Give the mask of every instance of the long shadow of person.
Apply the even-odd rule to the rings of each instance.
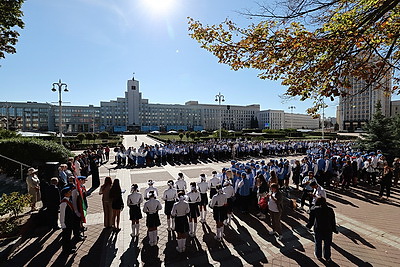
[[[44,250],[33,258],[28,265],[34,267],[39,266],[45,262],[49,262],[50,260],[53,256],[61,247],[61,234],[59,234]]]
[[[110,254],[115,256],[116,251],[115,246],[115,240],[113,241],[111,236],[112,232],[111,229],[104,228],[99,236],[85,256],[83,256],[80,262],[80,266],[89,266],[87,265],[99,266],[108,262],[112,262],[112,259],[107,261],[107,258]],[[116,235],[115,238],[116,240]],[[104,265],[107,266],[109,265]]]
[[[161,261],[159,255],[159,249],[158,245],[152,246],[149,245],[149,241],[147,236],[142,240],[143,248],[142,246],[141,257],[141,262],[142,260],[144,266],[152,266],[156,267],[157,266],[161,266]]]
[[[132,239],[130,243],[129,248],[121,255],[120,260],[120,266],[139,266],[138,256],[140,255],[140,249],[137,243],[137,240]]]

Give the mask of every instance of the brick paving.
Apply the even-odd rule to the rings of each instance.
[[[75,254],[66,256],[61,253],[61,231],[49,231],[43,227],[33,229],[31,235],[10,257],[5,266],[152,266],[328,266],[398,266],[400,261],[400,231],[398,231],[400,192],[399,188],[394,188],[390,202],[378,200],[377,188],[367,188],[360,187],[347,191],[336,189],[328,189],[328,202],[336,211],[339,234],[334,236],[332,248],[332,263],[320,262],[313,255],[314,247],[312,234],[304,228],[309,216],[306,212],[293,211],[287,208],[282,218],[284,239],[280,241],[267,233],[271,228],[267,220],[261,220],[251,214],[244,215],[239,213],[235,214],[231,227],[225,227],[224,241],[220,243],[215,240],[215,223],[212,218],[212,214],[208,212],[206,224],[198,224],[197,236],[186,240],[186,253],[178,254],[175,249],[177,245],[175,233],[167,231],[165,222],[158,229],[159,242],[157,247],[149,247],[146,235],[145,219],[141,220],[139,240],[133,240],[130,236],[131,231],[128,210],[124,209],[121,216],[121,231],[117,233],[103,228],[103,219],[101,199],[97,188],[88,199],[89,203],[86,240],[77,244],[78,250]],[[147,179],[154,179],[161,195],[166,187],[166,181],[181,171],[188,177],[186,182],[197,181],[200,173],[210,174],[212,170],[220,170],[226,163],[213,162],[206,164],[180,165],[128,170],[122,169],[110,170],[112,178],[119,178],[124,189],[129,190],[130,183],[137,182],[143,192]],[[110,163],[100,169],[102,179],[109,174]],[[297,198],[300,193],[292,191],[289,198]],[[165,215],[161,213],[161,221],[166,222]],[[123,197],[125,202],[127,192]]]

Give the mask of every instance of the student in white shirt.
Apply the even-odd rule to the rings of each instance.
[[[217,191],[216,187],[219,183],[220,185],[220,180],[217,176],[217,172],[215,171],[212,172],[212,177],[209,182],[210,194],[210,199],[212,199],[212,198],[216,193],[217,195]]]
[[[200,214],[199,209],[199,205],[201,201],[201,199],[200,192],[197,190],[195,182],[191,182],[193,183],[190,183],[191,189],[191,191],[187,193],[187,200],[189,204],[190,209],[189,220],[189,235],[193,238],[196,234],[197,222],[197,218],[198,218]]]
[[[169,231],[174,230],[174,220],[172,220],[172,227],[171,224],[171,214],[172,208],[178,197],[177,196],[177,191],[174,187],[174,182],[171,180],[170,179],[167,183],[168,187],[169,188],[164,191],[162,199],[165,201],[164,212],[166,216],[167,214],[167,230]]]
[[[156,198],[158,197],[158,192],[157,188],[152,185],[154,185],[154,181],[152,180],[148,180],[148,183],[149,187],[145,189],[144,196],[145,200],[148,200],[148,196],[149,192],[153,191]]]
[[[227,218],[227,213],[226,208],[227,200],[226,196],[223,192],[221,184],[216,186],[217,192],[218,193],[214,195],[211,201],[210,206],[213,210],[213,215],[214,219],[216,222],[217,232],[215,238],[216,240],[221,241],[222,241],[224,228],[224,223],[223,223]]]
[[[206,178],[205,174],[200,174],[200,176],[201,182],[200,182],[197,184],[199,192],[200,192],[201,201],[199,205],[200,209],[200,222],[203,223],[207,220],[205,220],[207,212],[206,208],[208,204],[208,202],[207,191],[209,190],[209,186],[206,180]]]
[[[177,251],[181,253],[185,251],[186,235],[189,229],[188,218],[188,216],[187,216],[190,212],[189,204],[185,200],[185,195],[183,191],[180,191],[178,194],[179,201],[174,204],[172,209],[171,214],[175,219],[175,229],[177,233],[177,241],[178,245],[176,248]]]
[[[181,190],[185,192],[186,192],[187,186],[187,184],[185,180],[184,181],[184,177],[183,173],[178,173],[178,178],[175,184],[177,191],[181,191]]]
[[[157,227],[161,225],[160,219],[159,218],[158,211],[162,209],[162,207],[160,201],[156,199],[154,191],[150,191],[148,194],[148,200],[144,203],[143,212],[147,213],[146,222],[146,226],[148,227],[148,231],[149,245],[153,246],[157,245]]]
[[[235,193],[234,187],[232,185],[233,181],[230,179],[226,179],[225,183],[225,187],[223,188],[223,192],[225,193],[227,200],[227,204],[226,208],[227,212],[227,218],[224,222],[224,225],[230,225],[231,223],[232,213],[233,209],[233,205]]]
[[[143,201],[143,197],[141,193],[139,192],[137,184],[133,184],[131,188],[131,193],[127,198],[127,204],[129,208],[130,219],[132,222],[132,231],[131,236],[134,237],[138,237],[139,235],[139,220],[142,219],[142,214],[140,209],[140,205]]]

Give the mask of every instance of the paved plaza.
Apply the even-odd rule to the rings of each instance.
[[[61,230],[48,232],[41,228],[33,229],[28,238],[12,254],[5,266],[159,266],[332,266],[399,266],[400,258],[400,236],[399,223],[400,187],[393,188],[391,202],[379,201],[377,188],[367,188],[359,187],[346,191],[336,189],[328,190],[327,199],[336,212],[339,234],[335,235],[332,248],[332,264],[317,260],[313,254],[313,235],[303,227],[309,221],[307,212],[292,211],[286,205],[283,217],[283,240],[279,241],[267,233],[271,228],[268,220],[261,220],[251,214],[235,213],[231,227],[225,227],[224,242],[217,242],[214,238],[216,230],[214,221],[209,211],[206,224],[199,224],[196,237],[186,239],[186,252],[180,254],[174,249],[177,245],[175,233],[167,231],[166,218],[161,210],[160,215],[162,223],[158,230],[159,241],[158,246],[150,247],[146,235],[145,219],[141,219],[139,240],[135,242],[130,236],[131,230],[128,207],[121,212],[121,231],[117,233],[103,227],[103,218],[101,197],[96,189],[88,198],[89,206],[87,220],[87,239],[77,244],[78,251],[74,254],[67,255],[61,254]],[[120,179],[122,188],[128,191],[122,196],[125,202],[132,183],[137,183],[142,193],[147,186],[147,179],[153,179],[161,195],[166,187],[166,180],[176,179],[178,172],[184,172],[188,183],[192,181],[199,182],[199,173],[206,173],[209,177],[213,170],[220,171],[222,167],[229,167],[229,162],[204,163],[135,169],[114,169],[115,165],[108,163],[100,167],[101,179],[108,175]],[[133,136],[127,136],[124,140],[126,146],[138,146],[143,142],[148,143],[155,142],[144,136],[139,136],[138,142],[134,142]],[[290,198],[298,198],[300,193],[291,193]],[[88,187],[91,182],[89,176]]]

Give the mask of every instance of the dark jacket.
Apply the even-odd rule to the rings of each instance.
[[[282,212],[283,210],[283,196],[282,192],[281,192],[278,190],[275,195],[277,207],[278,207],[279,212]]]
[[[306,227],[310,229],[314,226],[314,231],[315,233],[326,234],[330,234],[333,232],[337,233],[335,217],[335,214],[332,208],[329,207],[325,205],[323,206],[315,206],[311,208],[309,221]]]

